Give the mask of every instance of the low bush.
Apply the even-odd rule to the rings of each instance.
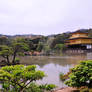
[[[37,70],[36,71],[36,66],[34,65],[25,66],[23,65],[16,65],[14,66],[6,66],[1,68],[0,71],[0,82],[2,85],[2,86],[1,90],[4,92],[45,92],[42,90],[51,90],[56,87],[56,86],[52,84],[46,85],[45,84],[43,89],[41,85],[37,85],[35,82],[36,80],[40,80],[41,79],[45,76],[44,72]]]

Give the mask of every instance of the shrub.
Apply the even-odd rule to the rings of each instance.
[[[85,86],[89,88],[92,88],[92,60],[87,60],[89,61],[83,61],[78,65],[71,69],[71,75],[70,73],[69,78],[65,83],[66,84],[69,86],[74,87],[80,87]]]
[[[67,79],[65,78],[63,73],[59,73],[61,74],[58,76],[60,76],[60,80],[63,81],[65,81]]]
[[[6,66],[1,68],[0,71],[0,81],[2,84],[2,90],[5,92],[22,92],[20,91],[24,92],[28,92],[28,90],[30,90],[29,92],[41,92],[41,89],[39,85],[35,84],[35,81],[38,80],[42,79],[45,75],[44,72],[36,70],[36,66],[34,65],[25,66],[23,65],[16,65],[14,66]],[[54,88],[55,86],[53,85],[49,86],[51,85],[46,85],[50,87],[49,88],[50,90]]]

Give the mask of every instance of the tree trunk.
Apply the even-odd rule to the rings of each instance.
[[[24,92],[24,87],[21,87],[19,91],[20,92]]]
[[[6,57],[7,60],[7,64],[10,65],[9,56]]]
[[[16,56],[16,52],[14,52],[12,63],[12,64],[16,64],[15,60]]]

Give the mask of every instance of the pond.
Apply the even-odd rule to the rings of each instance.
[[[53,84],[54,84],[58,86],[58,88],[64,87],[67,85],[63,85],[65,84],[59,79],[59,75],[62,71],[62,73],[66,73],[70,70],[69,69],[73,67],[77,64],[82,60],[87,60],[92,59],[92,53],[88,53],[86,54],[73,55],[69,55],[55,56],[32,56],[20,57],[21,61],[22,64],[31,65],[35,65],[33,64],[37,65],[37,69],[40,70],[44,71],[47,76],[42,79],[44,80],[38,81],[36,82],[44,84],[48,83]]]

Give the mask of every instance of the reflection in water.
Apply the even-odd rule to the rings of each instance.
[[[63,82],[60,81],[59,76],[60,72],[67,73],[68,72],[70,67],[74,67],[72,65],[68,66],[70,65],[63,66],[56,64],[51,63],[46,65],[45,64],[44,68],[42,68],[39,66],[38,65],[38,69],[44,71],[47,76],[48,77],[44,77],[42,81],[40,81],[38,82],[44,84],[48,83],[55,84],[60,87],[64,87],[65,86]]]
[[[45,78],[44,77],[42,81],[38,81],[38,83],[42,83],[46,84],[47,83],[51,83],[55,84],[60,87],[64,87],[65,86],[63,82],[60,81],[59,76],[60,72],[66,73],[70,70],[68,69],[75,66],[74,65],[78,64],[80,60],[85,60],[92,59],[92,53],[86,53],[88,54],[80,55],[82,54],[78,55],[69,55],[65,56],[67,55],[61,56],[33,56],[19,57],[21,59],[21,63],[27,65],[31,65],[35,64],[37,65],[37,69],[40,70],[44,71],[47,76]],[[1,61],[1,57],[0,59]]]

